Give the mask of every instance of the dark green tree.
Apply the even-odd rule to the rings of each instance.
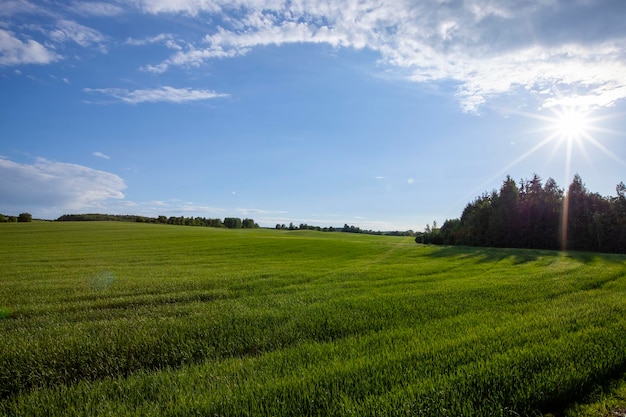
[[[19,222],[32,222],[32,216],[30,213],[24,212],[25,213],[20,213],[17,220]]]
[[[462,239],[462,244],[473,246],[485,246],[489,245],[488,228],[492,211],[491,200],[496,195],[494,191],[491,196],[484,194],[473,201],[466,206],[461,216],[462,231],[461,235]]]
[[[239,218],[229,217],[231,218],[225,218],[223,222],[224,226],[225,227],[231,229],[238,229],[242,228],[242,220]]]
[[[251,229],[256,227],[259,225],[256,225],[253,219],[252,219],[247,218],[242,221],[242,227],[245,228],[249,228]]]
[[[564,195],[563,190],[559,187],[554,179],[548,178],[544,186],[544,217],[545,215],[541,241],[536,247],[548,249],[558,249],[559,245],[561,228],[561,221],[563,209]]]
[[[591,229],[592,217],[589,194],[580,176],[576,174],[568,189],[564,205],[564,226],[566,227],[562,244],[564,249],[577,250],[584,250],[589,249],[593,246]]]
[[[462,244],[462,238],[460,234],[461,228],[461,223],[460,219],[454,219],[450,220],[446,219],[440,229],[439,232],[443,244],[448,244],[455,245]],[[410,233],[411,231],[406,232]]]
[[[488,245],[492,246],[507,247],[516,246],[518,241],[517,234],[519,191],[517,184],[508,175],[501,187],[499,194],[493,194],[491,201],[491,211],[488,229]]]

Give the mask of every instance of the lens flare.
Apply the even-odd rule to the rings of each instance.
[[[92,290],[96,291],[100,291],[105,290],[111,286],[114,282],[116,278],[115,274],[110,271],[102,271],[88,278],[88,284]]]

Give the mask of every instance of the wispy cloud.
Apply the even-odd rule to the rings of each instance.
[[[0,176],[7,181],[0,181],[0,199],[3,203],[0,208],[6,212],[12,212],[16,210],[28,210],[37,213],[66,210],[73,211],[85,209],[101,203],[109,199],[124,199],[123,191],[126,187],[123,179],[114,174],[75,164],[52,161],[42,158],[38,158],[32,163],[19,163],[0,157]]]
[[[238,213],[245,216],[264,216],[280,214],[284,214],[288,213],[286,211],[276,210],[269,210],[249,208],[237,208],[236,211]]]
[[[224,209],[211,206],[203,205],[199,205],[192,202],[186,202],[176,206],[172,207],[172,211],[180,213],[189,213],[201,216],[201,215],[205,215],[222,213],[225,211]]]
[[[0,21],[0,27],[6,28],[0,35],[0,64],[9,65],[32,64],[48,64],[65,58],[60,54],[68,51],[67,46],[72,43],[84,48],[96,48],[103,53],[107,52],[107,47],[110,41],[108,37],[97,30],[79,23],[67,17],[68,12],[81,16],[97,15],[106,17],[113,16],[112,11],[118,7],[101,3],[77,3],[77,8],[61,5],[57,7],[52,7],[42,2],[34,3],[24,0],[20,0],[1,4],[0,15],[11,17],[7,22]]]
[[[109,156],[101,152],[97,151],[93,153],[93,156],[99,157],[100,158],[109,160],[110,158]]]
[[[213,13],[221,11],[221,6],[219,1],[205,0],[138,0],[134,2],[145,12],[157,14],[158,13],[186,13],[194,16],[201,12],[209,12]]]
[[[192,45],[187,45],[185,49],[181,49],[169,58],[159,64],[142,66],[142,70],[158,74],[164,73],[173,66],[194,67],[198,67],[207,60],[219,58],[231,58],[247,54],[251,50],[248,48],[241,48],[226,50],[220,46],[208,48],[197,48]]]
[[[137,46],[142,46],[160,43],[164,44],[167,48],[176,50],[180,50],[183,48],[177,42],[173,34],[166,34],[164,33],[149,37],[139,39],[133,38],[128,38],[125,43],[128,45]]]
[[[133,104],[154,102],[184,103],[188,102],[208,100],[227,97],[230,95],[207,90],[198,90],[187,88],[176,88],[165,86],[154,89],[144,89],[132,90],[113,88],[93,89],[95,88],[85,88],[84,91],[88,93],[100,93],[109,96],[126,103]]]
[[[11,16],[24,13],[38,13],[41,9],[37,6],[28,1],[24,0],[5,0],[0,9],[0,16]]]
[[[130,214],[151,217],[163,216],[208,217],[221,218],[228,215],[228,211],[224,209],[208,205],[198,204],[192,202],[175,199],[167,200],[141,201],[132,201],[125,199],[119,199],[117,200],[107,200],[91,206],[103,213],[116,214]]]
[[[74,1],[68,9],[72,12],[78,14],[86,16],[102,16],[106,17],[115,16],[123,13],[124,9],[114,4],[107,3],[101,2],[96,2]]]
[[[50,33],[50,38],[56,42],[63,43],[70,41],[84,47],[90,46],[96,44],[103,44],[107,38],[98,31],[69,20],[64,19],[57,22],[56,26]]]
[[[53,51],[36,41],[31,39],[23,41],[14,36],[14,34],[6,30],[0,29],[0,65],[8,65],[6,66],[25,64],[48,64],[61,58]]]
[[[164,72],[174,66],[197,66],[210,59],[242,56],[259,46],[298,43],[324,43],[337,48],[370,49],[380,53],[382,63],[403,73],[416,82],[438,82],[455,81],[458,85],[457,96],[464,110],[472,112],[493,97],[518,90],[533,94],[546,103],[556,99],[563,101],[574,95],[578,101],[591,105],[610,105],[626,97],[622,87],[626,86],[626,30],[619,16],[626,14],[626,2],[570,2],[565,0],[510,2],[494,2],[490,0],[470,0],[462,2],[381,2],[377,0],[351,1],[347,0],[294,2],[285,0],[265,1],[253,0],[138,0],[134,3],[145,13],[177,13],[193,17],[203,14],[219,16],[224,23],[221,27],[208,29],[203,41],[179,51],[160,63],[143,67],[154,72]],[[584,16],[585,31],[571,28],[571,18]]]

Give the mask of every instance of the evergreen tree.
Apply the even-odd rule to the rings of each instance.
[[[592,221],[592,214],[590,210],[589,203],[588,192],[580,176],[576,174],[568,189],[565,199],[563,225],[565,225],[566,229],[563,235],[565,240],[562,243],[564,249],[584,250],[592,247],[591,240],[590,226]]]
[[[518,211],[519,190],[515,182],[508,175],[500,190],[499,194],[494,194],[491,200],[491,211],[489,219],[488,234],[488,245],[501,247],[512,246],[518,246],[517,235]]]

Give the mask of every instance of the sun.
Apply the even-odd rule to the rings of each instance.
[[[561,144],[565,144],[566,178],[569,178],[573,153],[576,152],[585,157],[592,164],[590,149],[595,147],[607,156],[624,165],[625,161],[601,143],[594,133],[620,134],[621,133],[600,127],[602,121],[612,115],[601,117],[592,115],[593,109],[571,106],[564,106],[559,108],[549,108],[554,113],[552,117],[541,116],[536,118],[544,121],[547,125],[543,130],[547,132],[547,136],[532,152],[550,143],[555,143],[554,153],[561,148]]]
[[[554,116],[551,120],[552,125],[549,129],[553,130],[553,135],[555,139],[565,140],[569,143],[574,142],[579,142],[591,136],[589,133],[593,128],[591,119],[588,112],[575,107],[563,108],[558,110],[554,110]]]

